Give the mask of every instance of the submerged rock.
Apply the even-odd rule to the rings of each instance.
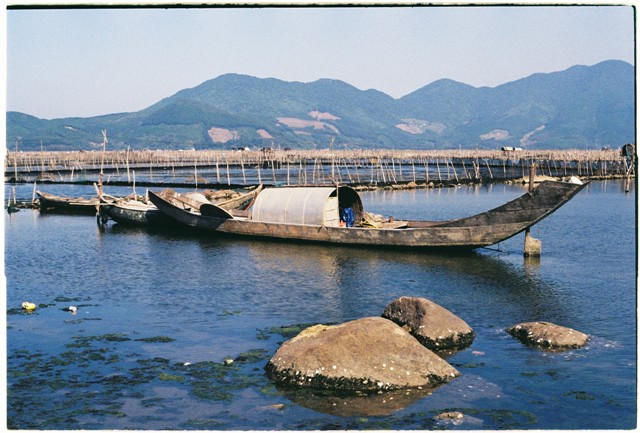
[[[508,333],[517,338],[524,343],[544,348],[557,349],[570,349],[583,347],[588,342],[589,336],[573,329],[545,322],[528,322],[515,325],[507,329]]]
[[[470,345],[476,337],[473,329],[464,321],[446,309],[427,299],[416,297],[401,297],[394,301],[385,308],[382,316],[404,327],[422,344],[431,350],[461,349]]]
[[[459,375],[458,371],[434,353],[424,347],[406,331],[391,321],[380,317],[369,317],[334,326],[316,325],[303,331],[294,338],[283,343],[265,368],[270,378],[282,384],[321,389],[373,391],[426,387],[431,387],[446,382]]]

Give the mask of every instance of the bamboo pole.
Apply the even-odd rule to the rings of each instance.
[[[246,180],[244,164],[243,156],[241,154],[240,158],[241,170],[242,170],[243,184],[245,185],[247,184]]]

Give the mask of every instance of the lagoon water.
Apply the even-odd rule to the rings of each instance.
[[[531,234],[542,241],[543,254],[539,260],[524,260],[522,234],[493,247],[462,255],[430,252],[392,251],[231,239],[178,230],[162,231],[123,227],[112,222],[101,230],[93,217],[47,214],[26,210],[5,216],[5,269],[7,292],[7,416],[10,429],[201,429],[214,430],[425,429],[628,429],[636,427],[636,191],[626,194],[620,181],[595,181],[561,209],[534,227]],[[281,343],[309,324],[337,323],[368,316],[379,316],[387,304],[401,295],[425,297],[454,312],[473,328],[477,336],[470,348],[445,357],[462,375],[427,394],[354,396],[277,388],[264,374],[263,367]],[[463,216],[492,208],[523,193],[523,186],[492,185],[430,190],[362,192],[365,210],[398,217],[436,219]],[[540,320],[574,328],[591,335],[587,348],[551,353],[524,345],[507,334],[504,329],[518,322]],[[92,187],[52,186],[43,190],[70,195],[92,195]],[[461,411],[463,419],[435,419],[443,411]],[[35,302],[39,308],[30,315],[19,308],[23,301]],[[63,310],[71,304],[79,307],[75,314]],[[21,195],[30,196],[27,185]]]

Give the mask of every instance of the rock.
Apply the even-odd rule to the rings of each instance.
[[[507,329],[508,333],[517,338],[524,343],[544,348],[557,349],[570,349],[583,347],[588,342],[589,336],[573,329],[545,322],[529,322],[515,325]]]
[[[464,414],[458,411],[453,411],[451,412],[444,412],[439,414],[434,418],[437,419],[460,419],[464,417]]]
[[[401,297],[389,304],[385,309],[382,316],[404,327],[422,344],[431,350],[461,349],[470,345],[475,337],[475,333],[467,323],[446,309],[427,299],[415,297]]]
[[[418,341],[396,324],[386,319],[378,317],[369,317],[334,326],[317,325],[306,329],[292,339],[284,342],[265,367],[270,378],[282,384],[320,389],[375,391],[384,391],[408,388],[431,387],[448,381],[459,375],[458,371],[431,351],[420,345]]]

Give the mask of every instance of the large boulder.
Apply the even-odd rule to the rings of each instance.
[[[517,324],[507,329],[507,332],[521,341],[526,344],[551,349],[567,349],[580,348],[587,344],[589,336],[573,329],[545,322],[529,322]]]
[[[388,305],[383,312],[382,317],[389,319],[408,330],[418,341],[426,347],[433,350],[460,349],[467,347],[474,341],[475,334],[472,328],[464,321],[446,309],[427,299],[416,297],[400,297]]]
[[[425,387],[432,387],[450,380],[459,375],[458,371],[432,352],[424,347],[406,331],[389,320],[378,317],[369,317],[333,326],[318,325],[308,328],[281,346],[265,367],[269,377],[280,383],[294,386],[324,389],[373,391]]]

